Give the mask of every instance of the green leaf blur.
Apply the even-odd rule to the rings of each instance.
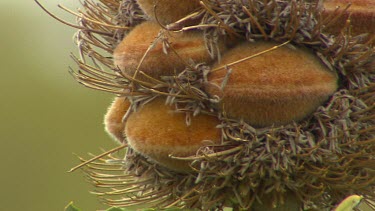
[[[80,209],[79,209],[73,205],[73,202],[70,202],[67,206],[64,211],[80,211]]]

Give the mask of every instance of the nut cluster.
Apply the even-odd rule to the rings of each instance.
[[[160,164],[175,170],[182,170],[189,171],[189,167],[167,157],[180,157],[196,155],[197,150],[205,146],[223,143],[215,126],[219,124],[219,119],[211,117],[222,115],[226,118],[242,120],[254,127],[261,127],[281,125],[301,120],[314,111],[328,99],[337,89],[337,75],[323,64],[311,50],[289,44],[267,53],[264,52],[278,46],[278,42],[264,41],[255,41],[251,42],[238,38],[236,45],[232,42],[228,35],[222,34],[216,43],[217,55],[211,55],[207,49],[202,30],[196,29],[181,31],[162,30],[163,24],[171,24],[188,15],[198,8],[197,1],[178,2],[178,5],[185,9],[175,14],[169,12],[174,2],[166,1],[159,1],[154,5],[153,1],[137,1],[150,20],[143,22],[130,31],[116,47],[113,54],[115,66],[132,81],[138,84],[128,88],[129,92],[139,89],[139,85],[147,83],[153,88],[157,85],[159,89],[174,89],[163,78],[181,75],[187,67],[199,73],[199,70],[189,67],[189,63],[194,64],[204,63],[210,70],[203,75],[203,90],[210,99],[217,99],[215,103],[206,104],[207,111],[210,115],[195,112],[189,123],[185,125],[185,121],[180,120],[185,114],[170,114],[173,108],[158,106],[144,106],[134,113],[131,109],[129,115],[130,121],[122,121],[124,126],[113,134],[123,133],[131,148]],[[107,131],[113,131],[113,122],[109,121],[112,115],[123,115],[124,112],[112,112],[111,107],[106,119]],[[151,101],[158,96],[151,94]],[[127,97],[131,102],[134,97]],[[180,133],[185,130],[186,136]],[[115,103],[114,111],[118,109]],[[160,18],[161,23],[157,22]]]
[[[375,161],[375,53],[372,38],[362,33],[364,26],[354,25],[360,19],[347,20],[344,14],[360,12],[360,18],[375,26],[373,10],[359,10],[361,1],[347,8],[332,10],[333,1],[303,0],[251,0],[247,1],[225,0],[180,1],[166,0],[101,0],[98,4],[85,0],[83,4],[85,10],[79,16],[79,30],[76,36],[80,57],[75,59],[81,70],[72,72],[78,81],[88,87],[117,94],[105,118],[106,129],[118,142],[128,145],[124,158],[109,155],[105,161],[88,164],[85,171],[96,187],[100,188],[99,194],[107,204],[118,206],[129,206],[145,204],[162,208],[176,206],[181,208],[218,209],[225,207],[260,210],[297,210],[301,208],[330,209],[348,195],[357,194],[371,200],[375,199],[374,165]],[[345,24],[339,32],[333,26]],[[100,53],[97,48],[104,49],[110,56]]]

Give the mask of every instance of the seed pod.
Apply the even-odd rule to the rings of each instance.
[[[229,66],[232,72],[226,85],[223,90],[219,88],[226,78],[227,70],[220,67],[263,51],[278,45],[276,43],[259,41],[255,43],[244,43],[227,52],[222,58],[222,62],[213,66],[213,72],[209,74],[208,79],[211,84],[207,86],[207,92],[211,95],[217,95],[223,97],[217,108],[230,117],[241,119],[242,118],[254,126],[259,127],[286,124],[292,121],[299,121],[315,110],[337,89],[337,77],[324,66],[322,64],[319,59],[306,49],[293,48],[284,46],[270,52],[265,53],[255,57]]]
[[[219,124],[219,120],[215,117],[202,114],[191,118],[191,123],[188,127],[185,120],[186,116],[185,113],[175,113],[172,107],[165,105],[165,98],[158,98],[146,104],[136,112],[130,114],[125,127],[128,143],[133,149],[146,157],[150,158],[158,163],[176,171],[187,171],[191,170],[187,162],[170,158],[169,155],[180,157],[196,155],[195,154],[199,148],[209,144],[218,144],[220,140],[220,130],[215,127]]]
[[[123,122],[123,118],[130,106],[130,102],[124,97],[116,97],[108,109],[104,119],[105,129],[107,132],[109,134],[116,140],[121,143],[124,142],[124,134],[125,122]]]
[[[163,52],[163,40],[160,39],[153,43],[160,32],[161,28],[157,23],[151,22],[146,22],[141,24],[132,30],[117,47],[114,51],[114,64],[127,74],[132,77],[139,65],[139,71],[142,71],[148,75],[157,79],[161,76],[166,75],[173,75],[182,71],[187,65],[190,59],[197,63],[205,62],[210,63],[213,59],[208,52],[205,46],[205,42],[202,33],[196,31],[184,32],[168,32],[165,34],[170,44],[170,48],[167,53]],[[136,79],[147,80],[147,78],[138,73]],[[143,61],[141,63],[142,57],[144,57]]]
[[[349,18],[351,22],[351,29],[353,34],[358,35],[364,33],[375,34],[375,1],[373,0],[324,0],[324,7],[325,9],[323,13],[324,18],[331,17],[331,19],[337,19],[339,20],[334,22],[328,26],[327,25],[326,31],[334,34],[338,34],[342,30],[346,23],[346,20]],[[352,5],[341,15],[338,13],[350,4]],[[340,10],[336,11],[337,7],[340,7]]]
[[[166,25],[177,21],[191,13],[199,7],[199,0],[178,0],[178,2],[175,0],[137,0],[140,7],[147,16],[152,20],[158,20],[161,24]]]

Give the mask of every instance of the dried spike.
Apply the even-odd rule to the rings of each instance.
[[[71,14],[79,18],[81,18],[83,19],[99,25],[103,25],[101,26],[117,29],[129,29],[129,27],[118,26],[110,24],[106,24],[92,19],[90,19],[81,14],[78,14],[74,12],[66,7],[60,4],[58,4],[58,7]]]
[[[41,8],[49,15],[56,20],[64,24],[73,28],[84,30],[82,29],[90,30],[81,26],[75,25],[67,22],[60,18],[59,18],[47,10],[38,0],[34,0],[38,5]],[[105,36],[110,36],[110,34],[100,31],[95,30],[91,30],[89,31],[95,33]]]
[[[120,150],[128,146],[125,144],[123,145],[122,145],[110,150],[103,153],[84,162],[74,167],[68,171],[69,173],[74,171],[94,161],[100,158],[112,153]]]

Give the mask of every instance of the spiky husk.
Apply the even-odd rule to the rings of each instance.
[[[352,194],[362,195],[369,200],[375,200],[375,53],[372,44],[364,35],[352,37],[349,25],[337,36],[322,33],[324,27],[330,24],[331,18],[320,17],[322,6],[320,1],[251,0],[247,1],[225,0],[203,0],[201,10],[194,15],[204,17],[198,26],[182,27],[178,24],[167,26],[157,39],[162,39],[167,30],[203,30],[208,51],[216,55],[217,38],[223,35],[252,42],[259,40],[273,40],[281,43],[288,42],[294,45],[306,46],[314,50],[317,56],[333,71],[337,72],[340,78],[340,88],[325,105],[321,106],[305,121],[282,126],[257,129],[239,120],[229,119],[224,115],[212,109],[219,99],[209,97],[202,89],[211,68],[204,64],[191,64],[179,75],[146,82],[136,80],[114,67],[111,57],[113,50],[130,29],[146,19],[134,0],[102,0],[98,3],[88,0],[83,0],[84,10],[77,16],[80,29],[76,36],[80,58],[75,58],[80,70],[71,72],[78,81],[88,87],[128,97],[131,102],[133,110],[157,96],[162,95],[168,96],[167,103],[176,105],[176,109],[186,113],[188,125],[190,115],[202,112],[218,116],[223,122],[217,127],[221,128],[223,137],[221,145],[204,147],[197,152],[196,156],[175,159],[189,160],[196,173],[188,174],[176,173],[149,161],[129,148],[125,152],[125,157],[112,155],[86,166],[84,170],[92,183],[99,189],[95,192],[107,203],[116,206],[126,206],[147,204],[161,208],[175,206],[183,208],[220,209],[225,206],[246,209],[263,200],[266,194],[274,205],[282,204],[287,192],[292,192],[304,204],[304,208],[331,209],[333,205]],[[163,41],[168,48],[168,40]]]

